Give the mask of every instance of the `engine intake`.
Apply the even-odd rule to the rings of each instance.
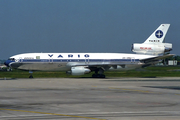
[[[168,43],[154,44],[138,44],[136,43],[132,45],[132,51],[139,54],[145,54],[156,55],[161,54],[165,52],[168,52],[172,50],[172,44]]]
[[[87,73],[90,73],[92,71],[90,69],[86,68],[83,66],[80,66],[76,67],[71,67],[71,71],[70,71],[65,72],[68,74],[75,75],[83,75]]]

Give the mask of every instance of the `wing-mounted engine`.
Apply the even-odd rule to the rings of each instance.
[[[71,67],[71,71],[67,71],[66,73],[68,74],[75,75],[83,75],[87,73],[90,73],[92,71],[90,69],[86,68],[83,66],[79,66],[75,67]]]
[[[144,43],[140,44],[135,43],[135,44],[132,45],[132,51],[139,54],[145,54],[154,55],[163,54],[164,52],[168,52],[172,50],[172,44],[170,43],[166,43],[152,44],[142,44]]]

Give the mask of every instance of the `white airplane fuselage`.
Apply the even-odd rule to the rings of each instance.
[[[10,63],[9,65],[13,68],[15,68],[25,70],[32,70],[51,71],[66,71],[71,70],[71,67],[80,66],[97,66],[95,67],[101,66],[105,66],[104,69],[107,70],[121,70],[134,69],[138,67],[140,67],[145,64],[141,62],[139,60],[155,57],[157,56],[147,55],[133,54],[113,53],[24,53],[26,54],[21,54],[10,57],[10,59],[14,59],[14,62]]]

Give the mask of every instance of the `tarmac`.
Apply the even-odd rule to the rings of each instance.
[[[107,78],[103,79],[81,78],[48,78],[44,79],[40,78],[28,79],[10,79],[4,78],[0,79],[0,120],[59,120],[113,120],[176,120],[180,120],[180,77],[167,77],[165,78]]]

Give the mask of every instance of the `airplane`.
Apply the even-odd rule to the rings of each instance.
[[[162,43],[164,39],[170,24],[161,24],[144,43],[140,44],[133,44],[133,48],[132,50],[138,54],[115,53],[27,53],[15,55],[9,58],[4,64],[9,67],[12,68],[31,71],[30,72],[31,74],[33,70],[34,71],[66,71],[67,74],[76,75],[83,75],[92,72],[96,72],[91,76],[94,78],[105,78],[104,71],[111,70],[117,71],[120,70],[126,70],[135,69],[152,65],[156,64],[162,60],[162,59],[173,56],[173,54],[168,54],[158,55],[171,50],[172,50],[172,44],[170,45],[171,44]],[[33,78],[32,73],[28,78]]]

